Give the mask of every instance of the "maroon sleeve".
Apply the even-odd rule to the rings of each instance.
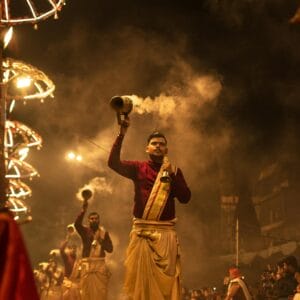
[[[80,214],[77,217],[74,223],[74,226],[76,230],[81,237],[84,237],[85,235],[85,230],[86,230],[82,223],[83,221],[84,216],[85,214],[85,210],[82,210]]]
[[[121,161],[120,157],[122,144],[124,137],[124,135],[118,135],[112,147],[108,161],[108,166],[119,174],[123,176],[131,179],[135,179],[136,178],[138,162],[134,161]]]
[[[109,253],[112,253],[113,251],[113,245],[110,237],[108,232],[106,230],[104,238],[100,243],[102,247],[102,249]]]
[[[181,203],[188,203],[190,200],[191,196],[191,192],[185,181],[182,171],[178,168],[176,174],[171,174],[172,182],[172,196],[177,198]]]

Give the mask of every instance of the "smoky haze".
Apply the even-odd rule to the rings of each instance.
[[[223,279],[215,275],[208,263],[209,253],[218,253],[218,243],[222,238],[218,227],[220,194],[235,194],[242,179],[250,186],[262,167],[276,161],[298,162],[299,94],[299,60],[300,26],[287,23],[297,8],[297,1],[196,1],[168,1],[161,3],[154,1],[110,1],[94,1],[75,1],[66,4],[59,20],[44,22],[37,32],[28,27],[16,29],[16,38],[10,54],[43,70],[56,84],[55,98],[44,103],[18,104],[10,118],[23,122],[42,135],[44,142],[41,151],[31,151],[29,161],[41,174],[30,183],[34,194],[28,202],[32,210],[33,222],[23,227],[25,237],[33,264],[46,260],[50,250],[59,246],[66,233],[66,226],[74,221],[82,206],[77,196],[83,188],[92,186],[94,193],[89,209],[99,211],[102,225],[111,233],[115,247],[114,253],[108,256],[113,275],[112,280],[114,288],[110,293],[111,300],[120,295],[125,251],[132,218],[133,184],[107,168],[107,160],[110,148],[118,132],[116,116],[109,106],[109,101],[113,95],[130,95],[136,104],[130,116],[131,124],[123,144],[122,159],[147,159],[145,149],[147,136],[154,130],[160,130],[167,136],[170,160],[181,168],[192,191],[192,201],[186,205],[177,204],[178,232],[181,241],[184,283],[191,288],[211,284],[219,284]],[[73,163],[65,159],[65,154],[70,150],[76,151],[84,157],[81,163]]]

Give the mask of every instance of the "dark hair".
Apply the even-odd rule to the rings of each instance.
[[[275,264],[279,267],[282,268],[283,268],[284,264],[284,260],[282,259],[280,260]]]
[[[167,140],[164,134],[160,132],[156,131],[152,133],[151,133],[148,138],[147,141],[148,145],[149,143],[151,140],[151,139],[156,138],[164,138],[164,139],[167,145]]]
[[[99,218],[100,218],[99,214],[96,212],[91,212],[90,214],[89,212],[88,218],[93,215],[97,215],[98,217]]]
[[[283,260],[284,263],[286,263],[286,265],[291,266],[295,268],[299,267],[298,266],[298,263],[296,257],[292,255],[285,257]]]

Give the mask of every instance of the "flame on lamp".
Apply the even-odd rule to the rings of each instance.
[[[10,41],[13,35],[13,27],[10,27],[7,31],[4,37],[4,40],[3,47],[6,48]]]

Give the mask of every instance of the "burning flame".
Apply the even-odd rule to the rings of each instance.
[[[3,47],[6,48],[10,41],[13,35],[13,27],[10,27],[6,33],[4,37],[4,42]]]

